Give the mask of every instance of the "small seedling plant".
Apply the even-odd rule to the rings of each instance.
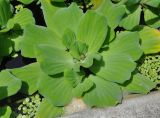
[[[133,94],[146,94],[155,89],[159,89],[160,79],[160,69],[159,71],[160,61],[159,55],[160,49],[160,32],[158,29],[160,26],[160,13],[159,15],[160,4],[160,0],[17,0],[0,0],[0,57],[2,66],[7,57],[16,58],[18,54],[25,58],[33,61],[18,68],[11,68],[1,67],[0,78],[0,117],[8,118],[12,118],[16,117],[21,118],[51,118],[63,115],[67,106],[74,99],[81,99],[89,108],[100,107],[114,106],[122,102],[124,95]],[[38,6],[39,12],[34,11]],[[36,17],[38,13],[40,16]]]

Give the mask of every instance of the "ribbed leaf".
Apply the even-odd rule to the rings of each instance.
[[[112,29],[113,27],[113,29],[117,27],[119,23],[125,14],[125,9],[124,5],[119,5],[117,6],[114,4],[109,0],[103,0],[99,6],[97,10],[98,13],[103,14],[106,18],[108,22],[108,24]]]
[[[68,81],[69,77],[68,79],[60,77],[62,78],[56,78],[49,77],[44,79],[40,82],[39,91],[39,92],[53,104],[56,106],[62,106],[66,105],[71,101],[73,96],[72,91],[73,87],[69,80]]]
[[[34,64],[30,64],[21,68],[19,68],[11,70],[12,71],[12,75],[13,74],[22,81],[22,86],[20,91],[23,93],[31,95],[38,90],[40,80],[42,79],[46,79],[44,78],[48,75],[45,76],[38,63],[32,63]]]
[[[21,87],[21,81],[10,73],[8,70],[3,70],[5,71],[1,71],[0,76],[0,100],[4,99],[4,98],[8,97],[17,93]]]
[[[64,49],[64,48],[61,41],[59,40],[59,36],[58,38],[56,34],[55,36],[55,33],[44,27],[32,25],[27,25],[24,30],[24,32],[20,46],[22,53],[23,56],[27,57],[31,57],[31,58],[35,57],[35,50],[34,52],[35,47],[36,47],[40,44],[48,44],[56,46],[56,47]]]
[[[63,3],[56,3],[51,1],[53,0],[39,0],[41,3],[41,9],[42,9],[45,20],[47,26],[50,27],[51,24],[53,24],[53,16],[56,12],[58,10],[61,8],[65,7],[65,4]]]
[[[136,65],[133,61],[128,55],[121,53],[117,54],[119,53],[106,52],[104,53],[103,54],[103,61],[95,61],[94,65],[91,67],[91,71],[95,73],[97,75],[105,79],[106,80],[112,81],[113,82],[124,83],[125,81],[130,79],[131,73],[134,69],[135,69]],[[97,66],[98,65],[100,66]]]
[[[33,2],[35,0],[17,0],[23,3],[24,4],[29,4]]]
[[[62,107],[57,107],[52,104],[45,98],[41,101],[43,102],[41,103],[37,112],[35,118],[55,118],[62,115],[64,112]]]
[[[64,72],[65,69],[72,69],[74,66],[73,59],[71,55],[69,53],[62,49],[55,47],[51,45],[39,45],[37,49],[36,48],[37,56],[36,54],[37,59],[40,64],[41,67],[44,72],[50,75],[58,74],[59,73]]]
[[[0,0],[0,27],[4,28],[6,25],[8,21],[12,14],[11,6],[10,5],[9,0]]]
[[[145,9],[144,12],[144,16],[146,24],[150,26],[151,27],[155,28],[159,28],[160,26],[160,19],[159,21],[160,17],[160,14],[159,16],[157,12],[157,14],[148,9]],[[157,10],[158,12],[158,9]]]
[[[127,54],[135,61],[139,59],[141,57],[142,53],[143,53],[139,42],[140,42],[140,37],[138,33],[139,32],[120,32],[122,33],[118,34],[116,39],[111,43],[110,43],[109,47],[111,52],[112,50],[113,54],[114,52],[119,53],[123,53]]]
[[[1,34],[0,35],[0,57],[9,55],[12,51],[13,50],[12,45],[13,42],[9,39],[9,35]]]
[[[142,48],[145,54],[148,54],[160,52],[160,34],[159,30],[153,28],[147,27],[145,27],[139,32],[142,43],[141,46],[142,44]]]
[[[94,82],[95,85],[93,89],[85,93],[84,97],[83,98],[84,102],[88,105],[92,107],[92,106],[101,107],[110,106],[115,105],[121,102],[122,96],[122,95],[120,87],[116,84],[108,81],[106,81],[99,77],[95,76],[91,76],[93,75],[89,76],[90,77],[86,79],[89,79]]]
[[[35,21],[31,11],[29,9],[25,8],[24,8],[18,12],[13,18],[8,21],[7,26],[8,29],[12,29],[15,24],[17,25],[18,23],[20,25],[22,29],[26,26],[24,25],[31,24],[35,24]]]
[[[0,117],[3,118],[10,118],[10,116],[12,112],[11,108],[8,106],[6,107],[0,107]]]
[[[51,15],[52,23],[51,21],[48,25],[48,29],[49,28],[54,31],[54,32],[60,36],[62,36],[63,35],[65,30],[69,28],[70,29],[74,31],[77,29],[77,26],[79,22],[80,18],[81,17],[83,13],[82,12],[74,2],[71,6],[70,4],[70,7],[66,8],[62,8],[55,13],[54,16],[52,13]]]
[[[91,11],[89,11],[81,18],[79,26],[78,25],[77,38],[78,40],[83,42],[85,43],[89,46],[88,48],[88,52],[90,53],[94,53],[98,51],[102,45],[104,41],[107,34],[108,27],[107,24],[105,17],[104,17],[100,15],[95,12]]]
[[[122,83],[130,79],[131,73],[135,68],[137,63],[133,62],[140,58],[141,54],[142,56],[142,51],[139,44],[138,33],[124,32],[122,33],[120,33],[114,41],[109,45],[109,49],[108,50],[103,52],[102,55],[103,56],[101,61],[95,61],[94,65],[90,68],[92,72],[93,72],[97,75],[107,80],[115,82]],[[98,66],[96,65],[100,65],[100,67]]]
[[[133,5],[135,6],[129,6],[129,12],[130,12],[126,17],[121,20],[120,25],[122,27],[128,30],[130,30],[139,25],[140,19],[141,7],[137,5]]]
[[[147,94],[151,90],[156,87],[156,84],[146,77],[145,77],[142,75],[138,73],[134,75],[132,79],[132,80],[129,81],[125,83],[122,87],[124,92],[133,93]]]

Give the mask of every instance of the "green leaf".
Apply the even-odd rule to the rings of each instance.
[[[44,98],[41,103],[37,112],[35,118],[55,118],[61,116],[64,112],[63,108],[61,107],[57,107],[52,104],[45,98]]]
[[[21,79],[22,83],[22,86],[20,91],[23,93],[31,95],[37,91],[39,86],[39,81],[40,83],[41,79],[46,79],[44,78],[48,75],[45,76],[44,72],[41,69],[39,63],[32,63],[34,64],[30,64],[21,68],[18,68],[11,70],[12,74],[16,76],[17,78]]]
[[[121,102],[122,97],[122,93],[120,88],[117,84],[107,81],[106,81],[99,77],[90,75],[88,79],[89,79],[94,82],[95,85],[94,88],[87,92],[85,94],[83,98],[84,102],[88,105],[92,107],[102,107],[115,105]]]
[[[65,7],[65,4],[63,3],[52,2],[51,0],[40,0],[41,6],[41,8],[43,12],[44,17],[46,24],[46,25],[50,27],[51,24],[53,24],[53,16],[57,11],[58,10],[61,8]]]
[[[12,11],[11,6],[9,2],[9,0],[0,0],[0,27],[5,28],[6,25],[8,21],[12,14]]]
[[[32,58],[36,57],[35,52],[35,47],[36,47],[40,44],[48,44],[56,46],[59,48],[65,49],[61,41],[60,41],[58,36],[53,32],[46,28],[41,26],[31,25],[27,25],[24,30],[24,32],[21,43],[20,42],[20,46],[22,53],[23,56]]]
[[[33,2],[35,0],[17,0],[24,4],[29,4]]]
[[[142,43],[141,44],[143,50],[145,54],[148,54],[160,52],[160,34],[159,30],[153,28],[147,27],[145,27],[139,32]]]
[[[81,97],[85,91],[86,93],[90,88],[91,90],[91,86],[92,88],[94,84],[90,79],[85,79],[85,80],[77,85],[73,90],[73,92],[74,96],[79,97]]]
[[[141,56],[143,52],[140,45],[139,41],[140,37],[138,33],[139,32],[129,32],[126,31],[122,32],[118,34],[116,39],[111,43],[110,43],[109,47],[111,52],[112,50],[113,54],[114,52],[119,53],[124,53],[129,55],[134,61],[138,60]]]
[[[81,11],[75,3],[71,4],[68,8],[62,8],[57,11],[53,16],[51,13],[52,18],[51,16],[52,22],[50,22],[47,26],[48,28],[52,30],[57,34],[59,35],[57,36],[62,36],[64,33],[66,29],[71,29],[72,31],[76,31],[78,24],[80,19],[83,14],[82,9]]]
[[[38,61],[39,62],[41,67],[44,72],[50,75],[58,74],[59,73],[64,72],[65,69],[72,69],[74,66],[73,59],[71,55],[66,51],[57,47],[55,47],[51,45],[46,45],[42,44],[44,45],[39,45],[36,50],[37,54],[36,56]]]
[[[135,74],[131,80],[123,84],[122,87],[123,91],[130,93],[134,93],[147,94],[151,90],[156,87],[156,84],[149,79],[138,73],[136,74]]]
[[[158,7],[156,8],[160,7],[160,1],[158,0],[142,0],[143,4],[145,4],[152,7]]]
[[[103,56],[103,60],[101,61],[95,61],[94,65],[90,68],[92,72],[93,72],[97,75],[105,79],[106,80],[119,83],[124,83],[125,81],[130,79],[131,73],[134,69],[135,69],[136,65],[133,61],[128,55],[121,53],[117,54],[119,53],[112,53],[111,51],[107,51],[109,52],[106,52],[102,54]],[[97,66],[98,65],[100,66]]]
[[[0,107],[0,117],[3,118],[10,118],[10,116],[12,112],[11,108],[8,106],[4,107]]]
[[[24,8],[21,10],[16,14],[15,15],[13,18],[8,21],[7,26],[8,29],[11,29],[15,26],[13,25],[18,25],[16,24],[21,25],[19,26],[23,29],[27,24],[35,24],[35,21],[31,11],[29,9],[25,8]]]
[[[58,106],[62,106],[66,105],[71,101],[73,96],[72,92],[73,86],[71,83],[71,80],[68,80],[71,78],[65,78],[61,77],[55,78],[47,76],[49,77],[41,80],[43,81],[40,82],[39,91],[42,95],[50,101],[53,105]]]
[[[144,12],[144,16],[146,24],[151,27],[155,28],[159,28],[160,24],[160,20],[158,19],[160,19],[160,15],[157,14],[149,9],[145,9]]]
[[[103,0],[103,1],[100,5],[97,10],[97,12],[105,16],[108,22],[108,24],[112,29],[113,27],[113,29],[117,27],[119,23],[125,14],[125,6],[123,5],[117,5],[113,4],[110,0]]]
[[[8,97],[17,93],[21,87],[21,81],[10,73],[8,70],[3,70],[5,71],[1,71],[0,76],[0,94],[1,92],[0,96],[0,100],[4,99],[4,98]],[[1,88],[2,86],[2,90]]]
[[[140,21],[141,7],[137,5],[133,5],[135,6],[129,6],[129,8],[126,8],[130,11],[129,12],[126,17],[121,20],[120,25],[122,27],[128,30],[131,30],[137,26],[138,26]]]
[[[142,54],[142,51],[139,44],[139,38],[138,33],[134,32],[122,32],[124,33],[120,33],[114,41],[109,45],[109,49],[108,50],[103,52],[102,55],[102,60],[100,61],[95,61],[94,65],[90,68],[92,72],[93,72],[97,75],[107,80],[120,83],[124,83],[125,81],[130,79],[131,73],[135,68],[136,67],[136,63],[134,61],[138,60]],[[101,66],[96,66],[99,65]]]
[[[9,35],[5,34],[0,34],[0,57],[7,56],[12,52],[13,48],[12,49],[12,44],[13,42],[9,39]]]
[[[94,53],[98,51],[101,47],[104,41],[107,34],[108,27],[107,24],[105,17],[102,16],[93,11],[89,11],[81,18],[80,23],[78,27],[77,34],[77,38],[78,40],[83,42],[87,44],[89,46],[88,48],[88,52],[90,53]]]

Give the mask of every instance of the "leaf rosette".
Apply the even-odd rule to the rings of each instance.
[[[82,97],[85,103],[91,107],[95,106],[100,107],[115,105],[121,102],[122,96],[122,92],[120,84],[130,80],[132,72],[136,69],[136,62],[141,56],[143,52],[141,49],[139,42],[139,34],[136,32],[127,32],[127,31],[119,33],[115,39],[111,41],[111,39],[107,38],[109,29],[109,24],[106,17],[102,14],[95,10],[89,10],[85,13],[82,12],[74,2],[67,8],[60,8],[55,11],[53,15],[46,15],[45,19],[46,21],[47,27],[45,27],[34,25],[28,25],[25,27],[23,36],[20,45],[21,50],[23,56],[37,59],[42,74],[41,77],[38,75],[41,79],[39,83],[37,88],[42,95],[49,100],[49,102],[59,107],[67,105],[74,97]],[[144,88],[145,92],[149,89]],[[102,46],[107,45],[107,48]]]

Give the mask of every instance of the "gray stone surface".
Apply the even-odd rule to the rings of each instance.
[[[89,109],[79,112],[63,117],[61,118],[160,118],[160,92],[154,92],[148,95],[140,96],[133,98],[129,98],[123,101],[123,103],[115,107],[111,107],[104,109]]]

